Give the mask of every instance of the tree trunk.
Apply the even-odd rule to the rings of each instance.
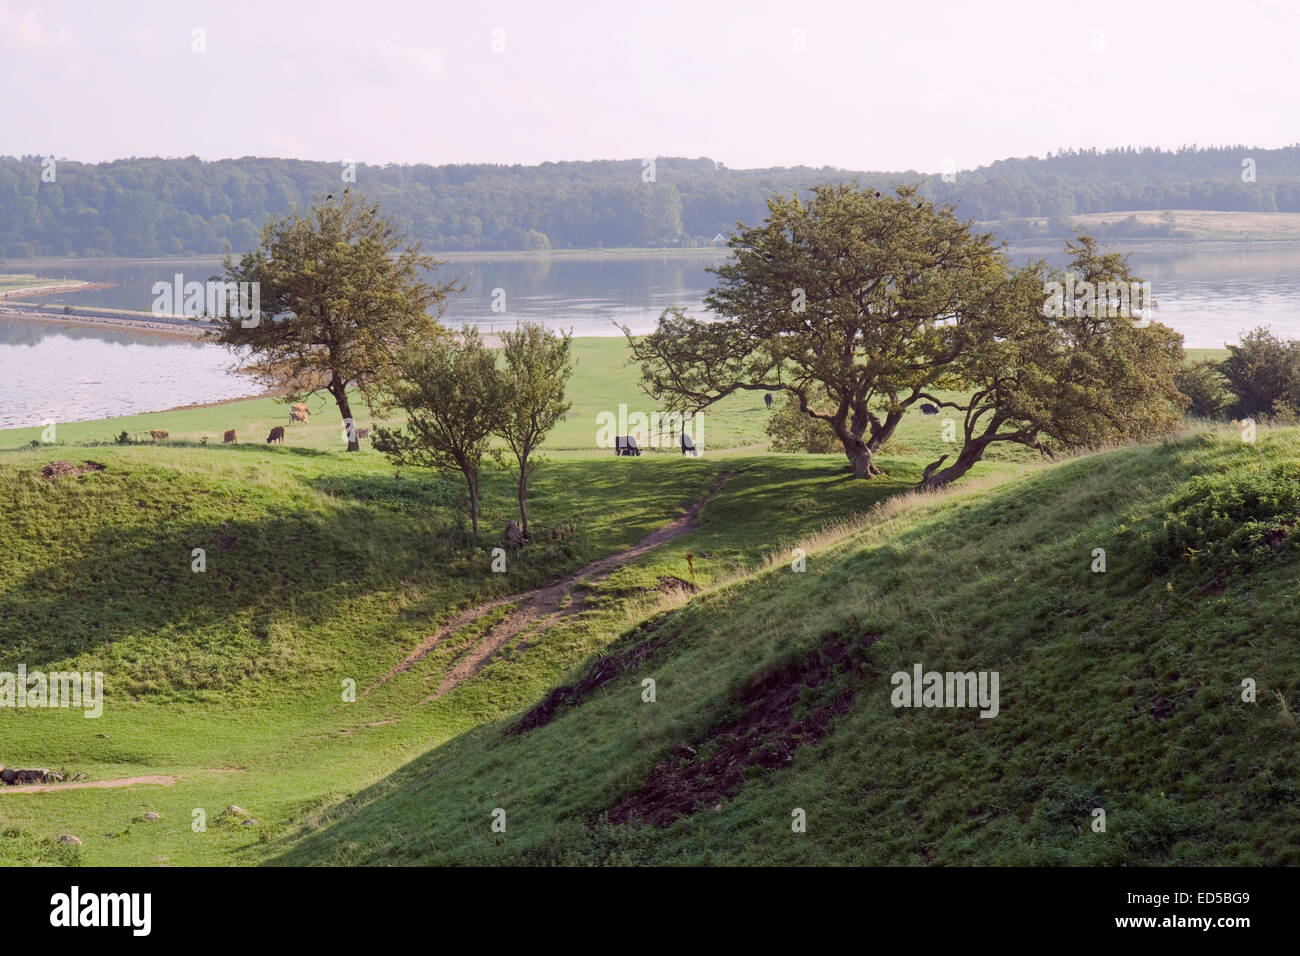
[[[520,467],[518,487],[518,501],[521,520],[522,535],[526,540],[529,536],[527,506],[527,462],[525,458],[520,463]]]
[[[843,444],[846,455],[853,467],[854,477],[861,479],[870,478],[883,474],[873,463],[874,454],[868,444],[859,437],[855,436],[847,429],[843,429],[838,436]]]
[[[331,389],[346,427],[347,422],[352,421],[352,415],[345,387],[337,390]],[[359,451],[360,447],[354,420],[352,428],[348,430],[348,443],[347,452]]]
[[[473,536],[478,537],[479,531],[478,516],[479,516],[478,493],[478,484],[477,477],[466,473],[465,477],[467,482]]]
[[[992,439],[982,438],[967,443],[951,466],[938,471],[939,467],[949,457],[945,455],[925,468],[921,484],[924,489],[933,490],[943,487],[967,473],[973,465],[981,461],[984,450]]]

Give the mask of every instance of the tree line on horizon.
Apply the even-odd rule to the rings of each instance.
[[[1072,236],[1069,216],[1090,213],[1183,209],[1264,212],[1300,212],[1300,145],[1276,149],[1192,146],[1170,151],[1157,149],[1069,150],[1038,158],[1007,159],[951,176],[914,172],[870,172],[808,167],[734,170],[706,158],[656,158],[652,170],[641,160],[542,163],[538,165],[356,165],[354,182],[344,182],[342,163],[250,157],[209,162],[195,158],[133,158],[98,164],[57,160],[51,168],[42,156],[0,157],[0,257],[19,259],[41,256],[126,257],[216,254],[255,246],[264,221],[347,187],[382,205],[397,227],[432,251],[512,251],[583,248],[708,246],[743,222],[752,225],[766,216],[768,199],[777,194],[809,195],[813,186],[835,180],[891,192],[899,185],[915,185],[926,200],[952,204],[958,218],[997,223],[1001,239]],[[1169,235],[1171,225],[1120,226],[1123,235]],[[1254,160],[1254,182],[1244,181],[1242,162]],[[1026,226],[1028,218],[1048,219],[1047,228]]]

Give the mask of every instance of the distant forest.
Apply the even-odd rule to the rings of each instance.
[[[708,159],[657,158],[652,181],[641,160],[544,163],[538,166],[464,165],[356,166],[354,183],[344,183],[341,163],[255,158],[206,162],[196,159],[128,159],[94,165],[59,160],[52,167],[40,156],[0,157],[0,256],[12,259],[40,256],[132,257],[219,253],[253,247],[264,220],[348,187],[376,202],[430,250],[520,250],[615,247],[698,247],[730,232],[738,222],[756,224],[766,216],[765,198],[827,181],[855,181],[883,190],[900,183],[919,184],[927,197],[954,204],[960,217],[989,222],[1005,238],[1066,235],[1071,214],[1173,209],[1300,213],[1300,145],[1270,150],[1243,147],[1064,151],[1044,158],[1010,159],[945,178],[913,172],[858,172],[825,167],[733,171]],[[1167,223],[1119,224],[1126,235],[1168,235],[1173,227]],[[1254,181],[1243,181],[1243,159],[1254,160]]]

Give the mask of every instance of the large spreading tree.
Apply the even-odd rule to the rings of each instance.
[[[332,396],[346,425],[353,421],[348,391],[355,388],[370,403],[384,382],[395,377],[399,360],[409,347],[446,335],[437,320],[456,285],[425,282],[424,272],[441,264],[420,252],[419,242],[410,242],[372,205],[346,190],[340,198],[326,197],[306,212],[271,219],[263,229],[257,249],[225,262],[225,281],[259,284],[260,311],[256,317],[234,315],[219,319],[218,340],[231,348],[248,348],[247,366],[262,381],[300,401],[322,389]],[[348,451],[360,449],[355,428],[348,428]]]
[[[1066,449],[1164,435],[1179,422],[1183,399],[1173,381],[1182,360],[1181,336],[1141,315],[1083,308],[1050,309],[1048,283],[1066,278],[1039,261],[1016,270],[991,241],[956,219],[950,207],[936,207],[905,186],[889,197],[851,185],[817,186],[808,199],[779,197],[769,201],[769,219],[759,227],[740,227],[730,241],[735,260],[714,270],[721,282],[704,299],[717,319],[704,322],[673,308],[664,312],[654,333],[638,340],[625,328],[633,356],[641,363],[643,388],[655,399],[693,412],[741,390],[784,391],[803,414],[823,424],[841,444],[857,478],[879,474],[873,459],[911,406],[923,400],[963,412],[964,426],[955,462],[947,454],[926,468],[923,483],[934,488],[968,472],[993,442],[1016,442],[1050,455],[1049,440]],[[1108,287],[1134,281],[1122,256],[1098,251],[1092,239],[1083,236],[1071,249],[1075,279]]]
[[[761,226],[740,228],[729,241],[735,260],[713,270],[720,282],[704,299],[717,321],[699,321],[671,308],[661,316],[656,331],[638,340],[625,328],[634,358],[642,363],[642,385],[654,399],[685,411],[697,411],[741,390],[786,392],[806,415],[825,422],[839,441],[858,478],[880,474],[872,459],[910,407],[932,389],[950,388],[963,328],[985,308],[988,282],[1006,268],[989,236],[975,234],[946,207],[935,207],[910,187],[900,187],[893,196],[842,184],[815,187],[810,198],[779,197],[768,200],[769,218]]]

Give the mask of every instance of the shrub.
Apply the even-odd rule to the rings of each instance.
[[[1227,478],[1208,476],[1194,479],[1166,512],[1160,532],[1147,536],[1153,567],[1160,573],[1184,564],[1217,575],[1239,570],[1247,571],[1287,549],[1300,534],[1300,463],[1285,463]]]
[[[1272,414],[1278,402],[1295,409],[1300,405],[1300,343],[1283,341],[1263,326],[1243,335],[1240,345],[1229,345],[1230,356],[1219,365],[1219,371],[1227,381],[1227,386],[1237,398],[1232,411],[1238,416]]]
[[[1199,418],[1216,419],[1221,418],[1232,398],[1225,386],[1225,380],[1218,370],[1218,364],[1211,361],[1200,361],[1175,374],[1175,383],[1180,392],[1189,399],[1188,414]]]

